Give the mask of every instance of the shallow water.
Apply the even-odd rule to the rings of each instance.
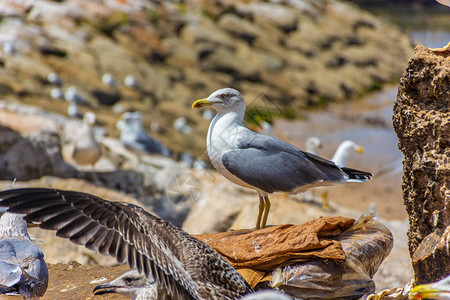
[[[393,105],[397,92],[397,87],[388,87],[361,100],[330,105],[325,110],[307,113],[306,120],[295,121],[277,120],[274,124],[274,130],[275,134],[305,150],[304,141],[311,136],[316,136],[320,138],[324,148],[319,150],[319,154],[330,159],[338,145],[343,141],[348,139],[354,141],[365,149],[365,153],[361,155],[354,153],[349,158],[349,166],[364,169],[369,169],[375,173],[402,159],[402,154],[397,148],[398,140],[392,125]]]

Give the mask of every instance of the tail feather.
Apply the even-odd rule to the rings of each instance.
[[[342,171],[344,171],[349,178],[348,177],[347,182],[364,182],[368,180],[372,179],[373,174],[369,172],[362,171],[350,168],[345,167],[341,167]]]

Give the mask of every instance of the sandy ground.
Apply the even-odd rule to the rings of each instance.
[[[40,299],[44,300],[68,299],[96,299],[100,300],[105,299],[129,299],[129,298],[116,294],[111,294],[96,296],[95,297],[92,291],[98,285],[109,281],[115,278],[129,270],[127,266],[110,267],[94,266],[83,266],[75,262],[68,264],[62,264],[48,265],[49,271],[49,285],[46,294]]]

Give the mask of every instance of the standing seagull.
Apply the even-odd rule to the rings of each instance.
[[[73,144],[72,157],[78,165],[90,165],[93,177],[94,182],[100,183],[96,173],[94,171],[94,164],[98,161],[101,156],[101,148],[95,137],[93,126],[96,121],[96,115],[92,112],[86,112],[83,118],[83,123],[77,134],[77,136]]]
[[[42,251],[32,243],[27,231],[27,225],[23,218],[23,215],[9,212],[4,212],[0,218],[0,294],[16,295],[21,294],[25,300],[43,296],[47,288],[48,282],[48,272]]]
[[[302,192],[311,187],[350,182],[363,182],[371,178],[371,173],[338,166],[331,161],[301,150],[290,144],[276,138],[254,132],[244,127],[242,123],[246,108],[242,95],[236,89],[226,88],[215,91],[206,99],[200,99],[193,103],[193,108],[198,108],[206,106],[211,107],[217,111],[215,118],[211,121],[207,136],[207,151],[213,165],[221,174],[231,181],[239,185],[256,190],[260,200],[259,210],[255,229],[265,228],[270,205],[268,194],[275,192],[294,193]]]
[[[150,137],[144,129],[142,123],[142,114],[139,112],[127,112],[122,115],[122,119],[117,123],[116,127],[121,131],[120,140],[128,147],[139,151],[144,152],[151,154],[161,154],[167,157],[170,153],[169,150],[165,147],[158,141],[154,138]]]
[[[92,112],[86,112],[83,118],[83,123],[77,134],[78,134],[74,143],[74,149],[73,147],[72,157],[78,165],[89,165],[93,166],[98,160],[101,156],[101,148],[98,142],[96,141],[94,132],[93,127],[96,121],[96,115]]]
[[[38,223],[40,228],[54,230],[58,236],[70,239],[71,242],[83,245],[87,248],[116,258],[119,263],[127,262],[130,267],[146,274],[147,277],[153,276],[163,292],[175,299],[236,299],[254,291],[243,278],[228,262],[209,246],[177,227],[147,212],[139,206],[120,202],[111,202],[92,195],[80,192],[38,188],[13,189],[0,192],[0,206],[9,207],[8,211],[23,213],[26,221]]]

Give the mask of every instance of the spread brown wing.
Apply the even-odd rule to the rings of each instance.
[[[135,268],[147,275],[152,274],[163,289],[176,299],[200,299],[194,283],[189,273],[184,269],[183,264],[164,240],[174,231],[174,227],[168,223],[146,212],[138,206],[119,202],[111,202],[89,194],[77,192],[48,189],[30,188],[32,189],[17,189],[0,192],[0,205],[10,207],[8,211],[26,214],[25,221],[38,223],[42,229],[56,230],[57,236],[67,238],[74,243],[83,245],[87,248],[116,258],[119,263],[127,262],[131,268]]]

